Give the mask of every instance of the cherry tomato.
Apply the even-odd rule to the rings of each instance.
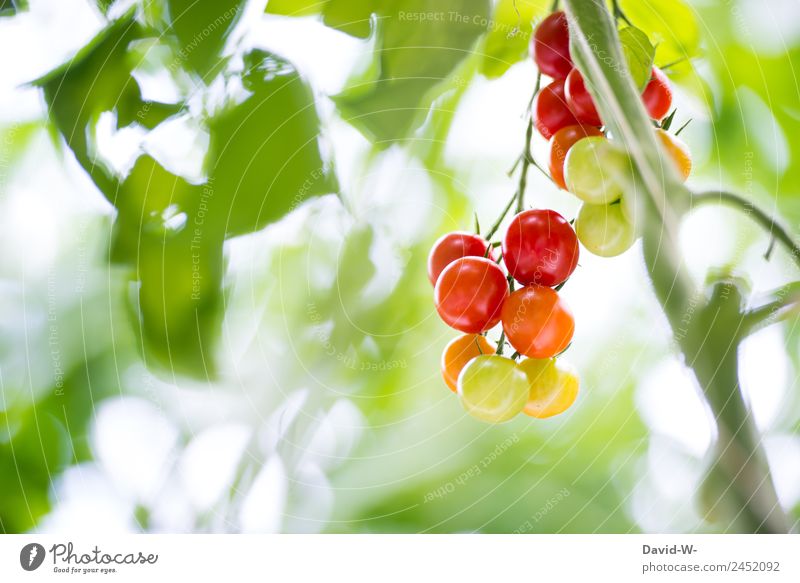
[[[597,126],[602,125],[602,121],[597,111],[592,97],[586,88],[584,80],[581,74],[577,69],[573,69],[567,77],[565,84],[565,95],[568,107],[573,113],[576,119],[582,124]]]
[[[540,91],[535,98],[533,106],[533,113],[534,125],[543,137],[550,139],[557,131],[566,126],[579,124],[568,106],[565,95],[563,80],[555,80]]]
[[[458,390],[463,407],[472,416],[489,423],[501,423],[511,419],[523,410],[529,397],[530,385],[529,379],[513,360],[497,355],[484,355],[472,359],[464,368],[458,378]]]
[[[685,182],[688,178],[692,169],[692,158],[688,146],[678,137],[662,129],[657,129],[656,131],[660,140],[673,160],[674,160],[680,174]]]
[[[658,67],[653,67],[652,71],[651,78],[642,94],[642,99],[646,109],[652,119],[660,120],[668,114],[672,104],[672,93],[667,76]]]
[[[550,358],[561,352],[570,344],[574,331],[574,319],[569,309],[556,291],[548,287],[532,285],[520,289],[511,294],[505,302],[502,309],[503,328],[506,338],[517,352],[530,358]]]
[[[631,170],[630,161],[624,152],[604,137],[590,136],[575,143],[569,150],[565,159],[564,172],[568,190],[584,202],[595,204],[605,204],[617,200],[622,196],[624,188],[628,186]]]
[[[576,268],[579,254],[579,248],[577,238],[573,228],[563,216],[552,210],[535,209],[521,212],[512,219],[503,241],[503,259],[510,275],[519,282],[525,285],[534,283],[545,286],[555,286],[566,280]]]
[[[442,354],[441,365],[441,371],[445,382],[452,391],[457,392],[457,380],[461,371],[468,362],[477,356],[494,354],[497,349],[481,334],[468,334],[453,339],[445,348]]]
[[[494,261],[480,257],[464,257],[453,262],[442,271],[436,283],[434,294],[436,308],[443,321],[450,326],[465,333],[478,333],[491,329],[499,322],[502,305],[509,292],[506,278],[502,270]]]
[[[457,259],[468,256],[475,256],[482,257],[487,256],[488,242],[478,235],[466,232],[451,232],[440,237],[434,244],[428,258],[428,275],[432,285],[435,285],[439,275],[445,267]],[[488,258],[495,259],[494,254],[489,250]]]
[[[535,32],[532,41],[532,52],[535,63],[542,73],[556,79],[564,79],[573,67],[569,49],[569,34],[567,18],[563,11],[558,11],[551,14],[540,23]]]
[[[526,415],[542,419],[557,415],[568,409],[576,401],[579,385],[579,379],[570,366],[554,359],[525,359],[518,365],[528,377],[530,385],[528,401],[523,410]]]
[[[557,131],[550,139],[550,157],[549,166],[551,177],[562,190],[567,188],[564,179],[564,162],[568,151],[574,144],[585,137],[594,136],[603,136],[602,132],[597,128],[593,126],[574,125],[563,128]]]
[[[626,218],[622,210],[622,204],[600,205],[584,204],[579,212],[576,224],[577,237],[587,250],[596,255],[604,257],[613,257],[621,254],[630,248],[636,240],[636,235],[634,227]]]

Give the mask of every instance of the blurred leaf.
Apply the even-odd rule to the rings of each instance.
[[[621,46],[633,79],[635,85],[641,90],[645,88],[651,76],[651,72],[655,53],[655,48],[650,42],[646,34],[637,28],[628,26],[619,31],[619,35]]]
[[[468,56],[475,42],[486,28],[490,3],[486,0],[448,0],[438,3],[434,12],[426,0],[396,0],[380,11],[373,70],[377,77],[351,80],[350,87],[334,99],[343,117],[378,145],[385,146],[404,138],[424,119],[436,95],[435,88]]]
[[[266,8],[266,12],[272,14],[298,17],[312,15],[321,13],[329,0],[268,0]]]
[[[243,0],[216,0],[212,2],[196,0],[168,0],[171,26],[179,44],[178,55],[196,72],[207,81],[221,68],[223,61],[220,57],[220,53],[230,32],[238,21],[243,9]]]
[[[378,7],[380,0],[361,0],[357,2],[350,0],[327,0],[323,12],[323,21],[325,25],[358,38],[368,38],[372,30],[371,15]]]
[[[28,9],[28,0],[0,0],[0,17],[14,16],[17,12]]]
[[[311,90],[291,64],[267,52],[256,50],[245,56],[246,70],[243,81],[251,96],[209,121],[210,143],[207,165],[215,193],[212,204],[229,236],[251,232],[279,219],[310,197],[335,192],[338,188],[322,157],[319,142],[319,122]]]
[[[533,30],[537,23],[537,19],[548,10],[552,2],[545,0],[500,0],[496,5],[489,31],[484,39],[482,50],[482,60],[480,68],[480,72],[488,78],[496,78],[501,76],[513,65],[529,56],[529,46]]]
[[[694,11],[682,0],[620,0],[620,7],[635,26],[645,32],[656,47],[655,65],[661,66],[684,59],[690,59],[698,55],[700,46],[700,31]]]

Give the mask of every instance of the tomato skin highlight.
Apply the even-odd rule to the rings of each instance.
[[[659,121],[667,115],[672,105],[672,91],[667,76],[658,67],[653,67],[651,77],[642,94],[642,99],[646,109],[651,118]]]
[[[441,360],[441,370],[444,381],[453,392],[457,392],[457,383],[460,372],[472,359],[478,356],[495,354],[496,348],[481,334],[466,334],[453,339],[444,349]]]
[[[443,321],[450,326],[465,333],[479,333],[489,330],[499,322],[502,305],[509,293],[507,280],[501,268],[493,261],[480,257],[464,257],[449,264],[440,275],[435,286],[434,297],[436,308]]]
[[[555,211],[547,209],[533,209],[517,214],[510,223],[503,241],[503,258],[509,273],[515,280],[524,285],[535,284],[551,287],[564,282],[576,269],[579,257],[579,245],[574,229],[564,217]]]
[[[530,393],[530,384],[528,378],[514,360],[497,355],[483,355],[472,359],[461,372],[458,379],[458,391],[464,409],[472,416],[487,423],[501,423],[510,420],[522,411],[526,404]]]
[[[692,168],[692,159],[690,151],[687,145],[677,136],[659,128],[656,132],[661,142],[676,165],[679,173],[685,182],[689,178]]]
[[[579,379],[570,366],[555,359],[525,359],[519,365],[520,369],[527,375],[530,385],[529,397],[523,411],[526,415],[541,419],[552,417],[565,411],[575,402],[579,389]]]
[[[566,190],[567,188],[564,176],[564,165],[567,154],[570,148],[581,139],[592,136],[598,137],[603,135],[599,128],[593,126],[577,125],[572,125],[560,129],[551,137],[550,142],[549,168],[551,176],[555,183],[561,188]]]
[[[567,104],[577,120],[582,124],[593,126],[602,126],[602,121],[597,110],[592,97],[586,88],[584,79],[578,69],[573,69],[569,74],[566,80],[565,87],[565,95]]]
[[[564,11],[558,11],[551,14],[542,21],[536,29],[531,42],[531,50],[534,61],[541,72],[555,79],[564,79],[573,68],[569,47],[569,32],[567,19]]]
[[[431,284],[435,286],[438,277],[447,265],[460,258],[470,256],[487,257],[494,260],[494,254],[490,249],[487,256],[489,244],[485,239],[473,233],[457,231],[445,234],[436,241],[432,247],[428,259],[428,276]]]
[[[559,130],[566,126],[575,125],[579,123],[567,104],[564,86],[564,80],[557,80],[544,87],[535,97],[532,110],[535,127],[544,138],[549,139]]]
[[[557,292],[550,288],[536,285],[530,285],[516,291],[507,298],[502,309],[503,328],[506,338],[516,351],[527,357],[540,359],[553,357],[567,348],[574,334],[574,318],[566,303],[562,300]]]

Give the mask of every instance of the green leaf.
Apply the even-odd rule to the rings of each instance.
[[[700,31],[694,11],[682,0],[620,0],[619,4],[633,25],[645,32],[657,48],[655,64],[661,66],[684,59],[690,59],[698,55],[700,46]]]
[[[650,79],[655,53],[655,48],[650,42],[646,34],[637,28],[628,26],[619,31],[619,38],[624,56],[626,60],[635,85],[642,91],[645,87]]]
[[[342,116],[378,145],[387,146],[395,141],[403,139],[424,120],[441,84],[471,52],[474,43],[487,28],[490,3],[486,0],[446,0],[436,4],[435,11],[426,0],[395,0],[380,12],[373,66],[371,70],[377,75],[369,79],[354,79],[344,92],[334,98]]]
[[[266,12],[272,14],[298,17],[303,16],[307,16],[321,13],[329,0],[268,0],[266,8]],[[358,3],[351,0],[351,3]]]
[[[0,17],[14,16],[19,12],[28,9],[28,0],[0,0]]]
[[[323,21],[325,25],[358,38],[367,38],[371,34],[372,28],[371,17],[378,7],[379,0],[361,0],[357,2],[350,0],[327,0],[323,12]]]
[[[538,17],[546,12],[552,3],[548,0],[500,0],[496,6],[489,30],[483,42],[480,72],[488,78],[496,78],[502,76],[511,66],[524,59],[529,55],[529,46],[534,26]]]
[[[219,56],[226,39],[241,15],[244,4],[242,0],[217,0],[213,1],[187,0],[168,0],[171,27],[177,37],[179,57],[192,69],[208,81],[221,67],[224,62]]]
[[[249,233],[279,219],[310,197],[337,191],[338,186],[322,156],[319,143],[319,122],[311,90],[291,64],[265,51],[255,50],[245,57],[246,70],[243,81],[251,96],[209,121],[210,142],[207,166],[215,194],[213,204],[216,213],[220,213],[228,236]]]

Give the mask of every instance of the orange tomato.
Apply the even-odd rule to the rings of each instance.
[[[502,323],[506,338],[518,353],[531,358],[551,358],[566,349],[572,338],[574,331],[574,318],[566,304],[552,288],[536,285],[530,285],[513,292],[505,301],[501,311]]]
[[[457,392],[457,382],[459,374],[469,361],[480,355],[493,355],[497,349],[483,336],[479,334],[466,334],[451,341],[444,349],[441,360],[441,370],[444,381],[453,392]]]
[[[670,156],[675,162],[679,171],[682,176],[684,181],[688,179],[692,169],[692,160],[690,151],[687,145],[678,137],[660,128],[656,130],[659,139],[666,149]]]

